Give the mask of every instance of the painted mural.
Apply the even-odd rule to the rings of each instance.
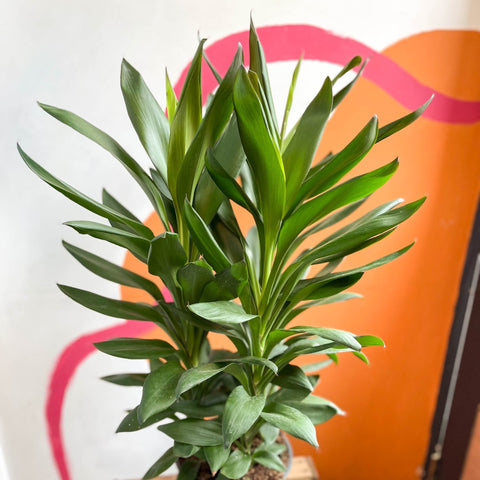
[[[403,39],[380,52],[358,41],[312,25],[285,24],[257,28],[269,63],[294,61],[302,54],[305,61],[343,65],[356,55],[370,59],[361,80],[333,115],[318,152],[318,159],[344,145],[350,132],[359,130],[374,113],[378,113],[381,126],[420,106],[434,93],[434,100],[422,118],[397,137],[381,143],[366,162],[365,168],[370,169],[399,155],[400,169],[394,180],[377,195],[389,200],[401,190],[410,200],[426,194],[429,198],[421,212],[380,247],[387,252],[416,238],[417,244],[405,257],[367,276],[358,285],[357,290],[365,299],[321,307],[299,321],[378,334],[386,340],[387,349],[370,353],[371,366],[367,367],[355,359],[345,359],[337,366],[326,370],[318,389],[348,412],[347,418],[338,418],[318,427],[319,451],[293,441],[295,453],[313,455],[321,478],[326,480],[383,478],[403,480],[416,478],[424,461],[446,347],[470,232],[480,189],[480,122],[480,71],[477,60],[480,54],[480,32],[447,30],[423,32]],[[51,451],[61,480],[72,480],[76,477],[70,466],[71,452],[66,449],[63,425],[64,400],[79,367],[95,350],[91,343],[118,336],[157,337],[162,333],[144,322],[126,320],[117,325],[82,336],[65,347],[51,373],[45,411]],[[220,73],[224,72],[239,42],[248,43],[245,31],[225,36],[209,45],[205,51]],[[132,301],[146,301],[133,288],[121,287],[121,298]],[[147,276],[144,266],[128,254],[123,265]],[[208,69],[204,69],[204,99],[216,85]],[[145,221],[156,233],[160,233],[159,223],[153,215]],[[185,78],[186,66],[175,87],[178,92]]]

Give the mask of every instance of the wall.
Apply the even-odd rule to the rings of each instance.
[[[36,179],[21,162],[15,150],[16,139],[40,163],[81,190],[97,198],[104,185],[143,219],[152,214],[126,173],[101,150],[42,113],[35,100],[68,108],[109,132],[146,167],[147,159],[128,123],[117,79],[122,56],[140,70],[159,99],[164,99],[164,67],[176,82],[196,47],[198,30],[212,45],[247,28],[251,9],[258,27],[309,25],[314,31],[302,46],[301,29],[281,28],[266,49],[267,59],[278,60],[271,65],[274,93],[283,102],[293,62],[302,50],[313,52],[300,74],[295,116],[318,88],[322,76],[335,70],[335,64],[357,53],[373,57],[363,77],[346,102],[335,112],[318,156],[341,146],[376,112],[383,124],[421,104],[433,90],[438,94],[428,114],[405,132],[380,144],[363,168],[373,167],[399,156],[402,164],[394,180],[376,196],[375,203],[402,196],[410,201],[426,194],[429,199],[419,214],[405,225],[384,245],[385,253],[417,239],[417,245],[404,258],[366,276],[356,288],[365,298],[325,308],[300,321],[382,335],[389,348],[371,352],[369,368],[352,357],[325,371],[318,393],[332,399],[349,413],[346,418],[337,418],[319,428],[319,451],[294,443],[295,452],[313,454],[322,479],[366,478],[414,479],[423,461],[465,252],[480,187],[478,152],[480,85],[479,56],[480,4],[472,0],[403,1],[388,5],[380,1],[357,2],[269,1],[218,2],[130,2],[119,0],[65,2],[20,0],[3,4],[0,33],[3,56],[1,139],[4,168],[1,192],[4,224],[2,237],[3,273],[1,281],[0,373],[4,386],[0,400],[0,440],[5,468],[0,455],[0,479],[17,480],[33,477],[68,480],[138,477],[169,443],[154,429],[130,436],[113,433],[125,410],[138,402],[138,393],[99,382],[98,377],[119,371],[144,369],[142,362],[135,366],[91,352],[90,340],[135,327],[86,311],[61,295],[54,282],[87,288],[112,297],[132,298],[132,292],[90,276],[61,249],[61,237],[120,263],[133,261],[121,251],[113,251],[99,242],[79,237],[60,223],[68,220],[93,218]],[[259,29],[266,39],[271,29]],[[332,40],[323,50],[320,40]]]

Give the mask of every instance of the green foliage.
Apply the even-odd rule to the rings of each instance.
[[[204,40],[200,42],[178,100],[166,76],[166,115],[138,71],[124,60],[121,67],[121,87],[130,120],[154,167],[147,173],[111,136],[69,111],[41,104],[46,112],[106,149],[123,165],[144,191],[163,224],[166,232],[157,236],[106,190],[100,203],[47,172],[18,147],[21,156],[30,169],[64,196],[109,222],[78,221],[65,223],[78,232],[125,248],[145,264],[154,281],[64,241],[67,251],[91,272],[109,281],[146,291],[152,299],[151,303],[121,301],[69,286],[59,286],[66,295],[87,308],[114,317],[152,322],[165,331],[165,339],[118,338],[95,344],[100,351],[117,357],[150,360],[151,372],[111,375],[103,379],[116,385],[141,387],[141,400],[120,423],[118,432],[135,431],[168,419],[157,428],[176,442],[143,476],[150,479],[166,470],[178,458],[197,456],[182,462],[179,480],[193,479],[199,469],[199,458],[206,459],[212,471],[231,479],[242,477],[255,462],[283,472],[284,466],[279,457],[285,447],[276,441],[280,429],[317,447],[315,426],[342,412],[336,405],[314,394],[320,370],[349,352],[368,363],[364,348],[384,345],[380,338],[315,325],[291,326],[289,322],[309,308],[359,297],[348,290],[367,272],[403,255],[411,244],[367,264],[342,271],[341,261],[387,237],[422,205],[424,198],[399,207],[400,199],[375,207],[359,216],[354,213],[397,172],[398,159],[364,174],[342,180],[377,143],[407,126],[420,116],[429,104],[379,129],[376,115],[344,147],[313,166],[314,157],[329,117],[354,84],[366,65],[356,56],[332,80],[326,77],[317,94],[289,133],[287,124],[301,60],[295,68],[280,129],[278,125],[263,49],[252,24],[249,39],[250,68],[242,66],[243,52],[239,47],[223,79],[209,63],[219,85],[203,113],[201,77]],[[231,204],[238,204],[251,215],[253,227],[244,237]],[[210,349],[209,332],[221,334],[233,344],[233,351]],[[339,91],[336,80],[360,65],[356,77]],[[305,367],[294,365],[299,356],[315,353],[320,357]],[[175,300],[167,304],[160,288],[163,282]],[[305,248],[305,241],[316,233],[316,244]],[[321,265],[319,272],[308,276],[311,266]],[[263,443],[254,450],[252,441],[259,436]]]

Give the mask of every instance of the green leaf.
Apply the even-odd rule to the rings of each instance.
[[[310,395],[303,400],[295,402],[289,402],[288,405],[300,411],[308,417],[314,425],[318,425],[327,421],[337,414],[345,415],[345,413],[336,406],[336,405],[329,401],[313,395]]]
[[[172,295],[176,295],[177,285],[177,271],[187,263],[187,256],[182,246],[176,233],[165,232],[154,238],[150,244],[147,260],[149,272],[160,277]]]
[[[217,160],[211,150],[207,151],[206,166],[211,177],[219,189],[229,198],[253,214],[256,221],[256,223],[261,223],[260,217],[257,209],[237,181],[226,172]]]
[[[70,254],[86,268],[97,275],[105,279],[119,284],[141,289],[146,291],[156,300],[162,300],[163,296],[156,284],[145,278],[133,272],[108,261],[87,251],[63,241],[62,244]]]
[[[169,123],[170,125],[174,118],[178,101],[171,83],[167,70],[165,70],[166,95],[167,110]]]
[[[363,59],[359,56],[354,56],[348,63],[348,64],[343,67],[340,72],[336,75],[332,81],[332,84],[334,84],[342,77],[351,70],[361,64],[362,60]]]
[[[254,451],[253,458],[254,462],[258,463],[267,467],[281,472],[285,472],[286,468],[282,461],[280,460],[279,456],[272,453],[266,450]]]
[[[174,452],[177,457],[186,458],[187,458],[193,455],[197,452],[198,452],[199,448],[198,446],[190,445],[178,442],[174,442]]]
[[[155,166],[164,178],[167,179],[167,162],[168,146],[170,131],[168,120],[141,76],[138,71],[134,68],[124,59],[122,62],[121,75],[121,88],[130,119],[141,142]]]
[[[228,458],[230,454],[230,449],[226,449],[221,445],[216,445],[218,446],[204,447],[203,451],[205,455],[207,461],[213,474],[214,474],[224,465]]]
[[[187,304],[199,302],[203,291],[206,285],[215,280],[211,268],[207,263],[200,260],[201,261],[192,262],[187,264],[178,270],[177,275],[177,280],[182,290],[184,300]]]
[[[295,206],[303,200],[303,199],[313,197],[325,191],[336,183],[362,160],[371,149],[377,140],[378,126],[378,120],[375,115],[345,148],[336,154],[329,157],[311,169],[309,174],[300,188],[293,205]]]
[[[264,52],[252,20],[250,21],[249,41],[249,46],[250,62],[249,69],[257,74],[257,76],[263,91],[266,98],[266,102],[269,111],[269,115],[274,123],[274,128],[278,133],[278,127],[276,124],[276,115],[270,84],[267,65],[265,58]]]
[[[288,94],[284,113],[280,135],[281,143],[282,147],[285,139],[286,130],[292,103],[293,101],[293,96],[297,81],[298,76],[303,58],[303,56],[301,56],[298,61],[294,70]]]
[[[112,317],[125,319],[147,321],[158,322],[162,320],[158,312],[151,306],[145,303],[139,302],[131,302],[109,298],[73,287],[62,285],[58,285],[61,291],[78,303],[92,310]]]
[[[86,234],[92,237],[107,241],[111,243],[127,249],[145,264],[148,255],[149,241],[139,236],[129,232],[95,222],[85,221],[71,221],[63,223],[72,228],[81,234]]]
[[[196,246],[205,259],[213,268],[217,272],[219,272],[226,268],[230,267],[231,263],[219,246],[208,227],[199,215],[193,208],[187,200],[184,201],[184,209],[185,217],[190,233],[194,240]]]
[[[362,65],[354,79],[334,95],[333,102],[333,108],[331,109],[335,109],[339,104],[346,96],[351,89],[357,81],[361,75],[368,61],[368,58]]]
[[[230,300],[240,296],[241,292],[248,280],[245,262],[238,262],[217,274],[213,280],[206,285],[202,293],[199,303],[210,302],[221,300]]]
[[[101,377],[101,379],[110,383],[122,386],[143,386],[145,380],[148,374],[140,373],[126,373],[124,374],[117,374]]]
[[[224,131],[221,137],[212,150],[213,154],[223,170],[232,178],[236,178],[241,168],[245,161],[245,156],[238,131],[237,115],[233,114]],[[224,194],[221,192],[212,179],[208,171],[204,170],[201,175],[196,189],[194,201],[194,207],[204,221],[209,224],[213,218],[224,198]]]
[[[192,368],[184,372],[178,381],[176,388],[175,394],[178,399],[182,394],[195,386],[200,384],[212,377],[225,370],[225,367],[220,367],[214,363],[210,363],[199,366]]]
[[[156,339],[126,338],[122,338],[120,337],[101,342],[94,343],[94,346],[99,350],[107,354],[121,358],[134,359],[153,359],[164,358],[171,355],[175,355],[176,351],[170,344],[162,340]]]
[[[366,174],[353,178],[313,199],[300,206],[291,216],[286,219],[280,233],[278,244],[278,250],[284,252],[288,247],[300,233],[303,229],[335,210],[356,201],[369,195],[386,183],[398,168],[398,160],[397,160]]]
[[[408,126],[421,116],[427,108],[433,99],[433,94],[429,100],[416,110],[380,128],[378,134],[377,143]]]
[[[306,441],[312,445],[318,447],[316,436],[315,428],[309,418],[295,408],[277,403],[272,403],[267,405],[261,415],[264,420],[281,429],[295,437],[299,438]]]
[[[29,157],[21,148],[20,145],[16,145],[22,158],[30,169],[40,178],[55,189],[74,202],[94,213],[110,220],[118,222],[129,227],[143,238],[149,239],[153,237],[151,230],[140,222],[129,217],[119,213],[113,209],[90,198],[74,188],[55,177]]]
[[[200,466],[200,461],[195,458],[190,458],[181,464],[178,475],[177,476],[177,480],[196,480],[197,476]]]
[[[170,437],[174,440],[179,442],[203,447],[220,445],[223,441],[221,424],[218,422],[210,420],[192,419],[185,419],[158,426],[158,429]]]
[[[375,336],[369,335],[365,335],[361,336],[357,336],[356,339],[362,347],[375,346],[380,346],[385,347],[385,345],[384,341],[380,338]]]
[[[143,477],[144,480],[151,479],[158,476],[166,470],[172,465],[174,464],[178,457],[173,453],[173,447],[165,452],[150,468]]]
[[[159,215],[166,229],[168,226],[166,219],[165,209],[161,198],[152,180],[135,160],[112,138],[104,132],[78,116],[69,111],[39,103],[40,107],[49,114],[61,122],[69,126],[75,130],[93,141],[105,149],[115,157],[128,171],[144,191]]]
[[[286,181],[286,187],[287,207],[290,206],[294,199],[300,186],[309,170],[317,149],[325,127],[332,109],[332,87],[330,79],[327,77],[321,89],[317,95],[309,105],[300,119],[294,134],[283,155]]]
[[[231,301],[217,301],[215,302],[198,303],[189,306],[188,308],[197,315],[207,320],[224,325],[240,324],[258,317],[255,315],[247,314],[241,306]]]
[[[241,65],[243,54],[241,46],[239,45],[235,56],[229,67],[227,72],[215,93],[211,102],[207,107],[205,115],[193,140],[186,154],[180,170],[177,182],[177,197],[179,202],[186,198],[191,202],[193,201],[193,193],[199,179],[201,173],[204,167],[204,159],[207,148],[212,147],[219,138],[228,122],[231,116],[233,110],[232,91],[234,82],[238,71]]]
[[[205,405],[200,402],[192,400],[184,400],[174,403],[171,408],[176,412],[181,412],[189,418],[195,418],[202,419],[207,417],[211,417],[218,416],[223,414],[223,403],[219,403],[211,405]]]
[[[349,332],[341,330],[329,328],[320,327],[304,326],[296,326],[290,329],[299,333],[304,333],[317,336],[346,346],[355,350],[360,350],[362,346],[356,339],[354,335]]]
[[[265,395],[261,394],[253,396],[249,395],[241,385],[233,390],[229,396],[225,406],[222,423],[223,441],[224,448],[229,448],[233,442],[249,430],[259,417],[265,405]]]
[[[226,477],[232,479],[238,479],[244,476],[248,471],[250,467],[252,460],[251,456],[239,450],[234,450],[230,455],[228,459],[222,468],[220,472]]]
[[[171,122],[170,137],[167,163],[168,179],[168,185],[174,201],[177,205],[184,201],[184,197],[177,196],[177,183],[185,154],[193,139],[199,127],[202,117],[201,74],[202,55],[204,40],[202,40],[199,45],[189,68],[181,94],[176,109],[174,118]]]
[[[295,389],[302,389],[311,392],[313,389],[311,384],[308,378],[305,374],[301,368],[295,365],[288,365],[281,369],[278,375],[273,379],[272,383],[281,387],[294,390]]]
[[[138,407],[135,407],[135,409],[131,410],[127,415],[122,421],[118,427],[115,433],[127,432],[131,432],[140,430],[160,421],[172,415],[172,412],[168,409],[155,415],[154,415],[144,422],[143,423],[139,422],[138,415]]]
[[[277,439],[280,433],[280,429],[268,423],[264,423],[260,428],[260,433],[265,443],[265,444],[270,445],[276,442]]]
[[[234,87],[234,104],[237,115],[240,135],[247,160],[252,170],[255,180],[258,184],[259,206],[264,222],[266,234],[266,242],[269,246],[276,236],[283,214],[286,191],[283,164],[278,146],[271,136],[265,121],[261,103],[252,86],[245,70],[241,68]]]
[[[175,391],[178,381],[184,371],[180,364],[176,362],[171,361],[162,365],[150,373],[145,381],[140,404],[138,410],[138,417],[141,422],[147,420],[154,415],[163,411],[172,405],[176,401]]]

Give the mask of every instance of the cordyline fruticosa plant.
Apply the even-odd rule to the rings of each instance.
[[[202,111],[201,71],[204,40],[199,43],[178,101],[167,77],[166,116],[138,72],[124,60],[121,71],[121,87],[130,119],[155,168],[147,172],[110,136],[71,112],[41,104],[47,113],[99,144],[120,161],[144,191],[166,230],[157,236],[116,199],[104,190],[102,203],[88,197],[47,172],[18,147],[23,160],[43,180],[75,202],[109,221],[110,225],[86,221],[66,222],[74,230],[125,248],[146,265],[158,283],[65,242],[66,249],[90,271],[110,281],[147,291],[152,298],[151,304],[113,299],[68,286],[59,286],[63,292],[83,306],[110,316],[152,322],[163,330],[170,340],[129,338],[118,338],[96,344],[97,349],[117,357],[150,360],[150,373],[113,375],[104,379],[120,385],[143,387],[140,403],[122,421],[117,431],[134,431],[167,419],[157,427],[175,442],[144,475],[152,479],[181,457],[181,479],[195,478],[201,460],[207,461],[212,473],[234,479],[244,476],[255,462],[277,470],[285,470],[279,458],[283,446],[275,443],[279,429],[317,446],[315,426],[342,412],[333,403],[312,394],[318,380],[316,372],[343,352],[350,352],[367,362],[362,347],[384,344],[381,339],[318,326],[289,326],[291,320],[308,308],[357,296],[344,291],[359,281],[364,272],[401,256],[410,246],[355,269],[341,270],[341,260],[383,239],[420,207],[423,199],[399,207],[400,199],[378,206],[354,220],[347,220],[371,194],[387,182],[399,166],[397,161],[342,182],[342,178],[363,159],[375,144],[413,122],[428,105],[379,129],[376,115],[340,151],[311,166],[327,120],[359,76],[342,88],[335,88],[338,80],[362,62],[357,56],[332,79],[327,78],[294,127],[287,133],[286,127],[300,62],[295,69],[281,126],[277,122],[263,50],[252,25],[250,32],[250,67],[245,69],[240,46],[223,78],[208,64],[220,84]],[[240,229],[231,203],[246,209],[255,223],[245,237]],[[236,351],[210,349],[208,332],[216,332],[228,338]],[[293,363],[305,354],[325,354],[325,361],[301,367]],[[305,240],[329,227],[329,232],[312,247],[301,249]],[[169,289],[174,301],[166,302],[158,286],[160,281]],[[324,267],[312,276],[308,276],[309,267],[317,265]]]

